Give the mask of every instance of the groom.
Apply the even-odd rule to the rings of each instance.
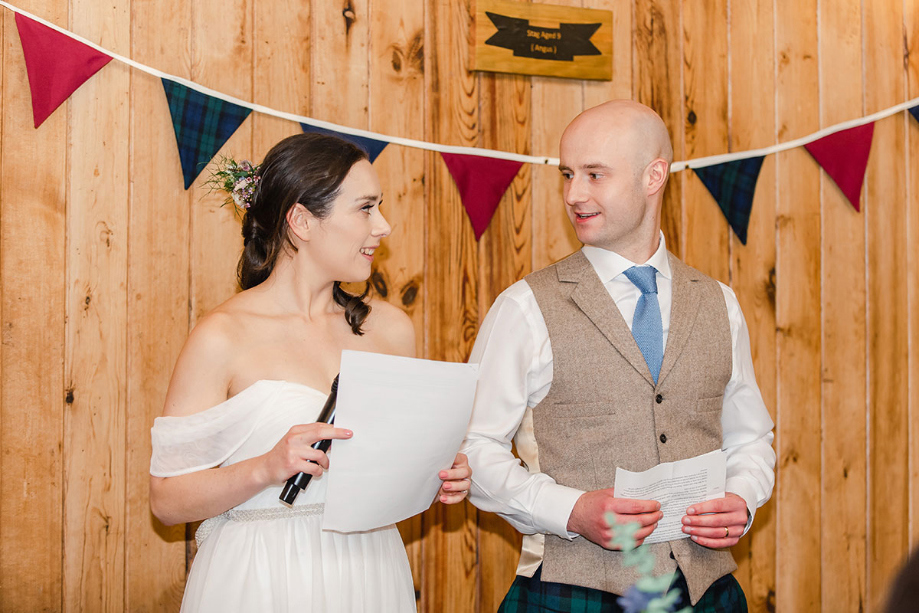
[[[635,569],[623,566],[621,553],[610,549],[612,533],[604,518],[611,511],[620,523],[638,522],[637,543],[651,534],[662,516],[658,502],[614,498],[613,491],[616,467],[636,471],[722,449],[727,455],[726,497],[691,506],[682,519],[683,531],[691,538],[649,545],[655,560],[654,575],[678,571],[674,587],[698,611],[746,611],[745,596],[731,573],[736,567],[729,550],[750,527],[755,511],[770,498],[774,482],[773,424],[755,382],[747,327],[733,291],[689,267],[667,251],[660,228],[661,204],[673,154],[667,129],[658,115],[641,104],[619,99],[582,112],[567,128],[559,145],[566,211],[583,248],[567,258],[518,281],[499,296],[482,324],[470,360],[481,367],[471,426],[463,449],[473,470],[470,500],[481,509],[498,513],[525,535],[516,577],[500,611],[621,611],[616,601],[638,578]],[[522,463],[511,454],[512,438]]]

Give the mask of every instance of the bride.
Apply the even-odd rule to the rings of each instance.
[[[246,209],[243,222],[244,249],[237,268],[241,291],[200,320],[181,351],[168,390],[163,416],[153,424],[150,497],[153,514],[167,525],[207,519],[198,531],[199,550],[188,577],[182,611],[415,611],[414,589],[405,550],[395,525],[362,533],[339,533],[320,530],[329,456],[310,446],[321,439],[350,439],[351,431],[315,422],[338,370],[343,349],[414,356],[415,342],[412,321],[395,306],[346,293],[339,284],[368,279],[375,251],[391,229],[380,210],[382,194],[377,174],[360,148],[335,137],[303,133],[278,142],[257,170],[246,164],[230,166],[234,200]],[[470,468],[461,453],[450,470],[441,471],[440,502],[459,503],[468,492]],[[312,474],[312,481],[289,509],[277,500],[285,481],[298,471]]]

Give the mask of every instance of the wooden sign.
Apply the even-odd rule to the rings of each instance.
[[[608,80],[612,79],[612,12],[603,10],[584,9],[565,6],[516,2],[505,0],[476,0],[476,7],[474,65],[475,70],[585,79]]]

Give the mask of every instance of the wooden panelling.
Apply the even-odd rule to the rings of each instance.
[[[0,609],[7,611],[61,611],[63,574],[63,414],[65,410],[64,371],[64,313],[66,293],[65,209],[67,166],[67,102],[49,117],[38,131],[34,129],[25,66],[13,14],[4,10],[2,36],[2,78],[0,132],[0,306],[0,449]],[[22,7],[55,22],[67,23],[69,11],[66,0],[24,2]]]
[[[240,217],[232,207],[223,205],[225,195],[202,187],[212,171],[209,165],[201,173],[187,192],[190,204],[191,285],[190,294],[190,323],[193,328],[197,319],[233,295],[237,288],[236,267],[241,250]],[[240,67],[250,67],[253,55],[253,0],[197,0],[190,3],[191,17],[190,79],[198,83],[244,100],[252,100],[253,85],[250,70],[240,71]],[[250,116],[221,149],[221,153],[235,157],[244,157],[252,151],[252,117]]]
[[[608,100],[632,98],[633,85],[632,76],[632,2],[628,0],[601,0],[589,2],[591,8],[608,10],[612,12],[613,43],[612,74],[612,80],[607,82],[599,81],[584,81],[584,108],[590,108]]]
[[[685,159],[683,121],[682,60],[681,4],[664,0],[636,0],[634,7],[633,39],[632,43],[633,63],[633,95],[636,100],[654,109],[662,118],[670,131],[675,160]],[[671,177],[666,188],[662,209],[662,227],[668,250],[680,257],[684,257],[683,224],[683,187],[686,171]]]
[[[705,0],[702,5],[683,12],[683,65],[685,140],[685,156],[690,159],[725,152],[728,146],[728,129],[727,0]],[[729,282],[729,266],[728,247],[730,230],[720,209],[710,196],[699,178],[693,172],[685,172],[680,174],[684,180],[683,237],[686,263],[725,283]]]
[[[532,271],[532,204],[529,189],[532,166],[524,164],[505,194],[495,214],[495,219],[482,236],[479,245],[482,289],[479,294],[479,310],[482,317],[498,295],[506,288]],[[529,123],[530,91],[528,80],[517,76],[482,74],[480,79],[482,146],[529,155],[529,139],[531,127]]]
[[[186,582],[184,526],[164,527],[151,513],[149,504],[150,430],[156,417],[161,415],[171,370],[188,333],[189,291],[189,200],[179,174],[179,160],[174,142],[161,136],[172,132],[172,124],[160,79],[133,71],[131,86],[131,126],[130,175],[133,179],[128,217],[127,356],[127,436],[131,444],[127,447],[125,593],[125,610],[138,611],[178,610]],[[191,13],[188,5],[178,0],[165,3],[134,5],[132,17],[132,58],[178,76],[188,74],[189,22]]]
[[[162,527],[150,514],[148,501],[149,429],[160,410],[174,360],[195,319],[233,294],[240,242],[238,213],[200,187],[208,172],[185,192],[170,117],[159,79],[114,62],[93,77],[38,129],[33,129],[28,84],[13,14],[0,8],[0,424],[0,611],[177,611],[194,547],[192,529]],[[473,0],[309,0],[160,0],[150,3],[21,0],[22,7],[152,67],[265,106],[397,136],[555,157],[565,125],[582,110],[612,98],[632,96],[658,110],[671,132],[676,160],[769,146],[919,96],[919,11],[912,2],[711,0],[695,4],[662,0],[550,0],[554,3],[613,12],[613,80],[600,82],[470,72]],[[674,174],[667,188],[661,224],[671,251],[732,286],[745,313],[761,395],[776,421],[779,473],[772,501],[758,511],[751,531],[733,552],[751,611],[879,611],[891,578],[919,538],[919,323],[919,170],[919,122],[902,113],[878,122],[859,214],[803,148],[766,157],[759,179],[745,247],[733,236],[711,196],[691,171]],[[415,324],[419,357],[465,361],[484,314],[505,286],[579,248],[567,218],[558,168],[524,164],[505,195],[479,243],[440,155],[391,144],[376,161],[392,232],[378,252],[373,291],[407,311]],[[513,577],[521,537],[502,520],[464,505],[440,506],[401,524],[422,612],[488,613],[496,609]],[[296,123],[254,113],[222,150],[257,162],[281,138],[301,131]]]
[[[347,0],[338,2],[327,2],[317,1],[312,3],[311,58],[310,72],[312,84],[311,99],[313,117],[365,129],[368,119],[369,87],[368,61],[370,29],[370,15],[369,0]]]
[[[254,17],[254,60],[252,66],[252,88],[253,99],[266,106],[308,116],[311,112],[310,103],[311,81],[310,77],[311,19],[310,4],[295,0],[276,0],[272,2],[258,2],[253,5]],[[253,114],[251,118],[252,124],[252,146],[250,160],[260,162],[271,147],[287,136],[303,132],[297,123],[262,114]]]
[[[901,281],[907,263],[906,202],[906,152],[905,143],[906,117],[898,115],[875,123],[874,141],[866,177],[867,189],[865,212],[867,227],[867,285],[868,409],[868,502],[867,569],[868,611],[881,611],[887,585],[906,556],[909,543],[908,492],[908,334],[909,326],[907,285]],[[874,5],[864,8],[865,88],[865,113],[872,113],[903,100],[906,93],[903,65],[903,4],[890,3],[886,6]]]
[[[121,66],[104,72],[71,96],[71,110],[87,120],[71,126],[68,143],[72,175],[68,185],[66,342],[65,371],[68,392],[75,396],[64,417],[64,610],[118,610],[123,606],[124,502],[126,436],[125,431],[125,326],[110,326],[111,321],[124,321],[126,309],[126,275],[128,175],[128,112],[129,72]],[[116,49],[127,50],[129,15],[124,9],[105,15],[94,12],[90,6],[82,6],[74,11],[74,28]]]
[[[861,611],[865,610],[865,530],[866,442],[865,405],[866,364],[865,359],[865,215],[857,214],[830,177],[821,173],[822,262],[823,364],[822,368],[823,448],[821,550],[822,610],[828,612]],[[859,76],[846,68],[860,65],[863,46],[859,0],[820,3],[820,122],[822,127],[863,115],[863,90]]]
[[[776,168],[774,156],[765,157],[758,181],[749,225],[746,246],[741,245],[736,236],[731,234],[731,283],[743,311],[749,329],[756,378],[765,403],[775,422],[776,390],[775,335],[776,197]],[[732,80],[731,94],[730,149],[737,151],[767,146],[775,142],[775,97],[762,92],[774,90],[774,36],[772,0],[731,0],[730,45],[731,73],[745,77]],[[757,511],[751,532],[732,550],[739,568],[735,573],[745,592],[751,612],[774,610],[776,581],[775,572],[776,506],[774,500]]]
[[[67,202],[67,285],[65,374],[68,391],[72,390],[74,401],[68,405],[64,421],[64,561],[63,595],[65,611],[118,611],[124,608],[124,564],[126,457],[126,297],[127,274],[130,118],[129,114],[130,70],[122,65],[111,65],[81,87],[71,98],[70,112],[82,120],[70,124],[68,143],[70,167]],[[71,28],[117,52],[130,52],[130,12],[125,4],[113,10],[104,9],[95,2],[72,2]]]
[[[912,552],[919,541],[919,418],[919,331],[919,254],[915,248],[907,250],[907,270],[909,329],[909,354],[908,363],[909,385],[909,458],[910,510],[909,533]],[[905,113],[907,120],[906,136],[908,147],[907,169],[909,180],[907,188],[907,245],[916,245],[919,240],[919,207],[915,204],[919,196],[919,122]],[[911,2],[904,5],[905,43],[908,62],[907,69],[908,98],[919,98],[919,5]]]
[[[778,385],[776,401],[777,499],[777,544],[776,611],[816,611],[820,609],[820,576],[821,532],[817,529],[821,520],[821,451],[819,447],[821,422],[821,306],[820,289],[821,253],[819,248],[821,235],[819,168],[802,148],[776,155],[778,189],[776,231],[776,340]],[[779,143],[817,131],[819,127],[818,106],[809,102],[819,99],[817,52],[817,1],[808,0],[796,3],[778,3],[776,7],[776,113]]]

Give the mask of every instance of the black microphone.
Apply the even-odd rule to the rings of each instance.
[[[288,507],[292,507],[296,498],[302,490],[306,488],[312,478],[311,474],[300,472],[288,479],[279,499],[281,503]],[[337,374],[332,383],[330,393],[316,423],[324,423],[333,424],[334,422],[339,377]],[[314,443],[311,447],[327,453],[332,440],[324,439]]]

